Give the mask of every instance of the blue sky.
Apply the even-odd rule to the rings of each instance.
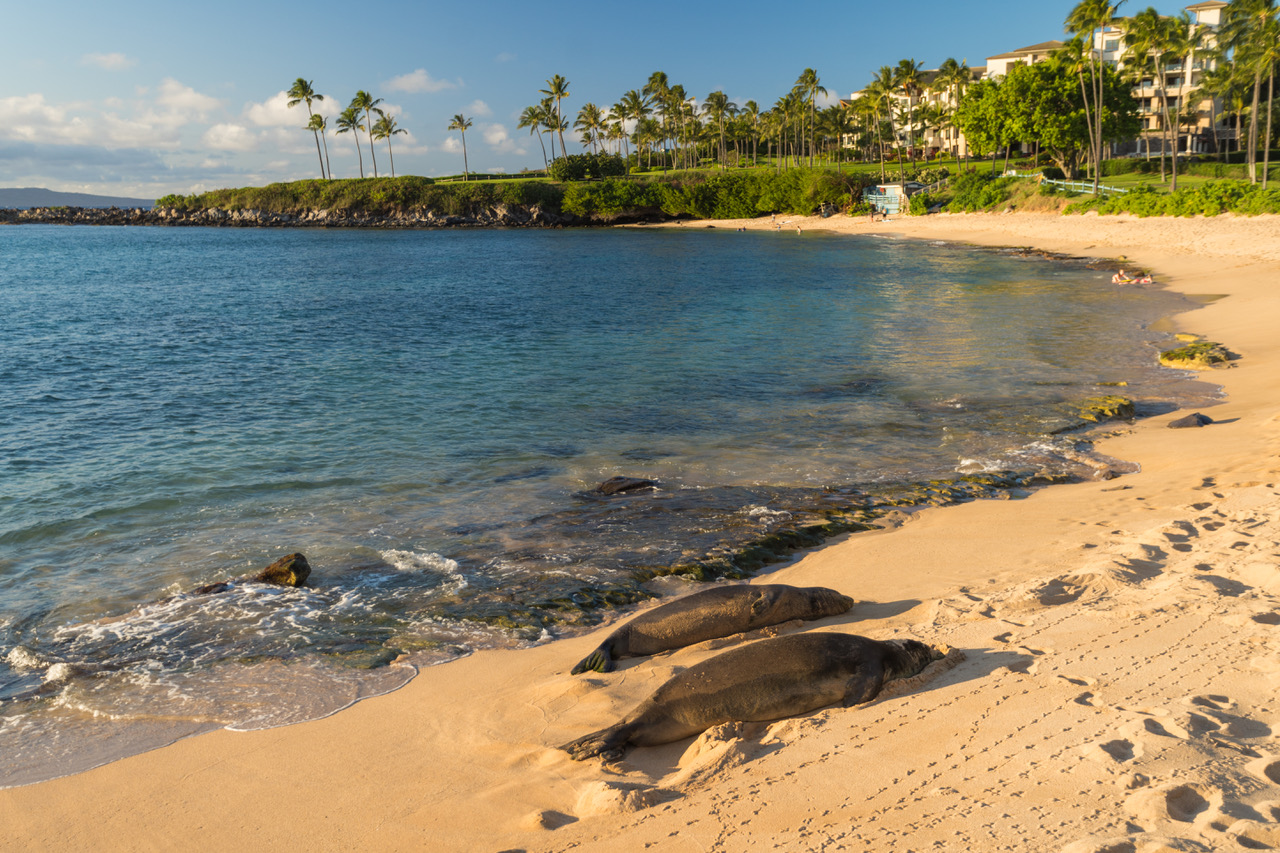
[[[805,67],[814,67],[833,98],[861,87],[878,67],[911,57],[932,68],[951,55],[979,66],[987,56],[1062,36],[1062,22],[1075,0],[959,0],[690,3],[538,2],[483,0],[450,3],[379,0],[190,3],[134,0],[9,0],[0,11],[0,185],[147,197],[318,176],[317,158],[304,107],[286,110],[282,93],[299,75],[312,81],[331,120],[360,88],[382,99],[406,133],[393,141],[397,174],[449,175],[463,168],[458,134],[445,129],[458,111],[475,121],[466,141],[472,171],[514,171],[543,164],[538,139],[515,127],[521,109],[536,102],[547,78],[559,73],[571,82],[563,112],[572,117],[586,100],[606,107],[658,69],[699,99],[721,88],[738,104],[753,98],[765,108],[788,90]],[[352,134],[327,139],[335,177],[354,177],[358,168]],[[1172,15],[1183,5],[1157,2],[1157,10]],[[385,142],[378,145],[379,169],[387,173]],[[1129,15],[1146,6],[1124,5]]]

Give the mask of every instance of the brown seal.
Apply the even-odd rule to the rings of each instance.
[[[713,588],[685,596],[640,614],[610,634],[600,646],[572,669],[571,675],[591,670],[605,672],[613,670],[615,659],[649,655],[797,619],[813,620],[844,613],[853,606],[854,600],[834,590],[822,587],[801,588],[784,585],[744,585]]]
[[[800,714],[841,701],[845,707],[872,701],[887,681],[916,675],[934,660],[941,659],[942,653],[916,640],[878,641],[859,636],[824,632],[792,635],[764,640],[722,653],[686,670],[668,680],[618,724],[560,746],[577,761],[599,756],[608,761],[618,761],[630,747],[659,745],[690,737],[725,722],[767,721]]]

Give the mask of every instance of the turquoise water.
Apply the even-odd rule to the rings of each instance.
[[[1154,363],[1163,336],[1144,327],[1185,305],[1161,291],[1112,287],[1107,271],[986,250],[888,239],[700,230],[424,231],[418,232],[25,227],[0,228],[0,751],[12,758],[0,786],[45,778],[212,726],[255,727],[311,718],[403,683],[413,670],[391,663],[406,654],[415,664],[442,662],[477,647],[540,643],[595,619],[602,590],[633,590],[635,571],[669,568],[726,542],[767,532],[816,506],[826,488],[926,479],[968,471],[1070,466],[1076,440],[1045,437],[1068,422],[1062,404],[1105,391],[1097,383],[1124,381],[1150,412],[1206,393]],[[314,566],[310,586],[293,591],[245,584],[219,596],[188,596],[196,586],[245,574],[295,549]],[[583,492],[615,474],[658,479],[658,493],[604,501]],[[584,605],[569,618],[553,601]]]

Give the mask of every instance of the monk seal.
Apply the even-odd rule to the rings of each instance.
[[[834,590],[822,587],[799,588],[785,585],[744,585],[719,587],[697,592],[658,606],[637,616],[610,634],[600,646],[572,669],[571,675],[591,670],[605,672],[613,670],[615,659],[649,655],[796,619],[813,620],[844,613],[853,606],[854,600]]]
[[[845,707],[873,700],[887,681],[916,675],[934,660],[943,658],[942,653],[916,640],[877,641],[861,636],[823,632],[791,635],[757,642],[719,654],[672,677],[617,724],[560,746],[576,761],[600,756],[607,761],[618,761],[630,747],[659,745],[694,736],[715,725],[730,722],[767,721],[808,712],[840,701]]]

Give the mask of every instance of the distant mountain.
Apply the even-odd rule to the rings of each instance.
[[[61,206],[91,208],[142,208],[151,209],[154,205],[154,200],[123,197],[115,197],[53,191],[41,188],[0,188],[0,209],[19,209]]]

